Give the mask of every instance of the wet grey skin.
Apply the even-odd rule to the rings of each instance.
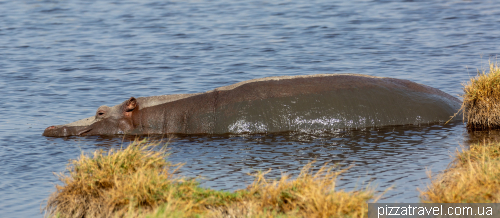
[[[44,132],[43,136],[61,137],[72,136],[129,134],[134,135],[169,134],[217,134],[268,133],[272,132],[329,130],[374,127],[393,125],[414,125],[446,122],[459,110],[461,103],[458,99],[432,87],[405,80],[354,74],[321,74],[319,75],[270,77],[241,82],[233,85],[222,87],[203,93],[168,95],[136,98],[132,97],[120,104],[112,107],[104,106],[99,107],[95,115],[69,124],[48,127]],[[461,119],[460,115],[453,119]]]

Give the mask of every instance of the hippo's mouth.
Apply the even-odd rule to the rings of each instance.
[[[65,137],[75,135],[81,136],[91,130],[91,128],[83,126],[67,126],[61,125],[63,126],[51,126],[45,129],[43,136],[56,137]]]
[[[84,136],[84,135],[92,130],[91,125],[95,122],[95,118],[93,117],[83,119],[79,120],[72,123],[61,125],[55,126],[51,126],[45,129],[43,136],[56,137],[79,136]]]
[[[92,128],[88,127],[86,128],[85,128],[81,130],[76,134],[79,136],[84,136],[84,135],[92,130]]]

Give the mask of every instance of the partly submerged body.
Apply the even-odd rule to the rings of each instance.
[[[150,134],[193,134],[258,133],[296,131],[327,130],[373,127],[392,125],[423,124],[445,122],[460,108],[461,101],[437,89],[406,80],[351,74],[323,74],[319,75],[271,77],[247,81],[201,93],[132,98],[114,107],[100,106],[95,116],[64,125],[48,127],[43,136],[98,135],[131,134],[137,135]]]

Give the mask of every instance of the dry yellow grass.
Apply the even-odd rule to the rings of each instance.
[[[150,210],[175,197],[179,184],[188,184],[193,181],[184,181],[173,176],[176,167],[172,167],[165,159],[167,154],[164,150],[156,151],[150,149],[157,145],[138,140],[124,149],[111,149],[107,152],[100,150],[95,151],[92,156],[83,154],[76,160],[71,160],[67,168],[69,175],[59,174],[58,178],[64,185],[56,185],[57,191],[50,196],[45,207],[46,216],[75,217],[107,217],[125,214],[132,209]],[[188,201],[179,206],[194,204],[194,202]],[[179,188],[192,188],[188,186]]]
[[[464,84],[464,91],[462,108],[460,109],[464,111],[464,120],[467,119],[467,127],[471,129],[495,129],[500,127],[500,69],[497,63],[489,62],[489,71],[483,70],[475,77],[471,79],[468,83]]]
[[[304,166],[296,179],[292,179],[289,175],[285,174],[278,180],[265,179],[265,173],[260,172],[254,175],[256,180],[247,188],[247,198],[243,201],[232,204],[219,208],[212,213],[212,217],[302,217],[363,217],[367,216],[367,201],[373,199],[374,195],[374,190],[369,188],[359,191],[346,191],[342,190],[336,191],[335,188],[337,178],[343,171],[336,171],[334,167],[323,166],[315,174],[311,170],[313,165],[311,163]]]
[[[291,179],[289,175],[283,174],[280,180],[270,180],[261,172],[255,174],[255,181],[246,189],[233,192],[219,191],[203,188],[193,179],[184,179],[172,175],[178,168],[166,161],[167,154],[164,149],[154,150],[155,145],[144,141],[136,141],[124,149],[111,149],[107,152],[99,150],[90,155],[83,154],[76,160],[72,160],[68,166],[68,174],[57,174],[63,185],[56,185],[57,191],[50,196],[44,209],[47,217],[314,217],[364,217],[367,213],[367,201],[373,198],[374,190],[369,188],[358,191],[335,191],[336,179],[342,171],[337,171],[335,167],[322,166],[316,173],[312,173],[312,164],[307,164],[296,179]]]
[[[422,202],[429,203],[433,202],[438,203],[500,203],[500,143],[484,143],[471,145],[470,150],[462,149],[461,153],[457,151],[457,156],[450,166],[445,172],[434,179],[428,187],[426,191],[421,191]]]

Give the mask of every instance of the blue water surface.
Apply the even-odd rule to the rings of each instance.
[[[84,1],[42,0],[0,1],[0,217],[42,217],[40,210],[58,182],[53,172],[63,172],[69,159],[77,158],[81,153],[121,146],[124,138],[86,137],[52,138],[40,136],[46,127],[70,122],[93,115],[100,105],[115,105],[131,97],[202,92],[249,79],[272,76],[329,73],[355,73],[406,79],[434,87],[455,96],[462,94],[461,85],[499,53],[498,45],[500,34],[500,1],[488,0],[479,1],[439,0],[426,1],[384,0],[334,1],[320,0],[231,1],[227,0],[201,1],[119,0]],[[434,173],[444,170],[450,162],[450,157],[461,144],[466,145],[471,138],[461,123],[443,125],[373,128],[317,134],[301,134],[234,136],[198,136],[170,139],[171,161],[186,163],[180,172],[185,176],[202,176],[201,184],[206,187],[229,190],[245,188],[253,179],[245,174],[257,170],[274,169],[269,176],[278,176],[283,170],[295,175],[304,164],[316,159],[318,165],[325,163],[353,166],[339,181],[339,188],[350,190],[372,184],[381,192],[394,185],[380,202],[419,202],[417,187],[424,190],[429,181],[426,173],[429,169]]]

